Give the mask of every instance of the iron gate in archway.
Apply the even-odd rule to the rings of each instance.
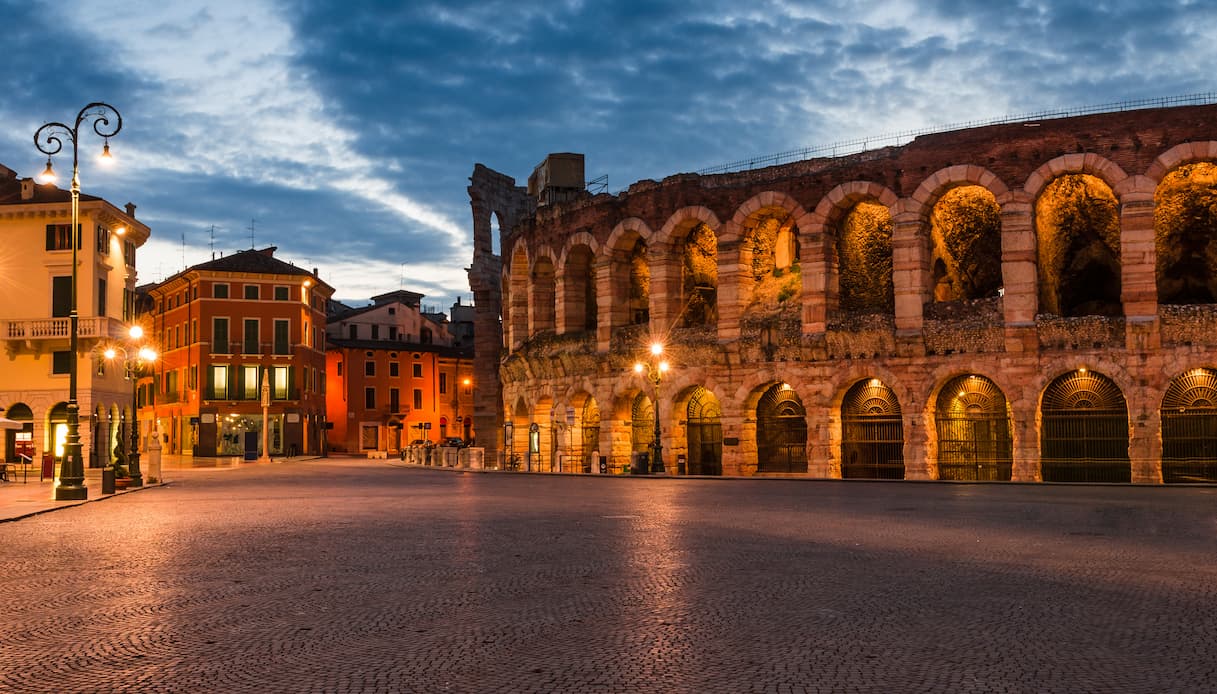
[[[687,411],[688,475],[722,475],[722,440],[721,407],[716,398],[705,388],[699,387],[690,400]]]
[[[787,384],[776,384],[768,389],[759,401],[757,408],[757,429],[758,473],[807,473],[807,429],[805,409],[797,395]]]
[[[1190,483],[1217,482],[1217,371],[1205,368],[1193,370],[1174,379],[1168,388],[1161,407],[1162,441],[1162,474],[1164,483]]]
[[[847,478],[904,479],[903,440],[903,429],[900,406],[894,392],[877,378],[856,383],[846,394],[842,404],[842,477]]]
[[[1131,468],[1128,452],[1129,427],[1126,401],[1116,384],[1105,376],[1089,371],[1080,370],[1060,376],[1045,389],[1041,409],[1041,471],[1044,482],[1131,482]]]
[[[1000,389],[989,379],[975,375],[964,375],[951,380],[940,391],[935,412],[938,455],[938,480],[1009,481],[1012,475],[1012,445],[1006,399]]]

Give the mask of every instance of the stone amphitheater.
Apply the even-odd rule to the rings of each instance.
[[[714,175],[683,174],[636,182],[618,195],[586,190],[582,154],[551,154],[520,187],[513,178],[477,164],[470,185],[475,250],[469,276],[476,307],[477,432],[491,462],[537,471],[957,480],[1167,483],[1217,482],[1217,109],[1212,103],[1011,122],[919,136],[903,145]]]

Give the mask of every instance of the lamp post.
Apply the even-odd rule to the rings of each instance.
[[[34,141],[38,150],[48,156],[47,167],[42,176],[44,183],[55,179],[50,157],[62,151],[65,137],[70,143],[73,157],[73,169],[71,185],[71,227],[68,235],[72,253],[69,322],[69,392],[67,408],[67,430],[65,452],[54,494],[56,500],[87,500],[79,427],[79,404],[77,398],[78,374],[77,356],[79,333],[77,300],[78,248],[81,239],[79,216],[78,139],[82,123],[91,122],[94,132],[105,140],[102,156],[104,161],[110,158],[108,138],[116,135],[122,128],[121,114],[114,107],[102,102],[93,102],[81,109],[71,127],[61,122],[47,122],[34,133]]]
[[[648,362],[639,361],[635,363],[634,368],[635,373],[648,379],[654,385],[654,428],[653,439],[654,457],[651,468],[651,474],[664,474],[665,470],[662,458],[661,429],[660,418],[660,386],[663,375],[668,371],[670,366],[668,362],[662,358],[663,344],[656,342],[650,346],[650,358]]]
[[[137,395],[139,371],[142,365],[153,363],[158,358],[157,351],[145,344],[141,344],[144,334],[143,327],[135,324],[128,329],[128,342],[126,346],[108,346],[103,353],[107,360],[113,362],[121,352],[125,378],[131,381],[132,387],[131,414],[128,424],[130,428],[129,437],[125,437],[129,442],[127,453],[128,470],[132,481],[130,486],[139,487],[143,485],[142,473],[140,469],[139,434],[137,411],[138,402]]]

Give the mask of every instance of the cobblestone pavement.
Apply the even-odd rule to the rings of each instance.
[[[232,469],[183,471],[166,486],[0,524],[0,692],[1217,692],[1217,489],[620,478],[467,473],[333,459]]]

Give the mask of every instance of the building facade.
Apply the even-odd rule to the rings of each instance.
[[[326,359],[327,411],[332,427],[329,433],[329,449],[351,453],[381,452],[394,453],[413,442],[439,443],[445,438],[458,437],[468,442],[475,437],[472,415],[473,403],[472,350],[454,345],[448,323],[420,311],[421,294],[398,291],[374,297],[372,305],[356,308],[344,307],[330,315]]]
[[[132,385],[121,368],[107,368],[100,351],[106,344],[124,339],[132,313],[136,274],[136,250],[148,240],[151,230],[135,218],[135,205],[120,209],[101,198],[80,194],[78,232],[75,236],[78,256],[76,289],[79,331],[78,352],[70,353],[69,317],[72,291],[71,193],[49,184],[38,184],[0,165],[0,233],[5,241],[0,256],[0,338],[4,339],[5,357],[0,363],[0,405],[7,417],[24,423],[22,431],[4,431],[2,455],[6,461],[39,460],[44,453],[61,458],[66,435],[70,361],[76,360],[81,444],[87,467],[105,467],[119,438],[123,413],[130,417]]]
[[[148,379],[142,387],[140,416],[146,430],[155,429],[163,439],[164,453],[199,456],[317,455],[324,450],[325,412],[325,352],[326,306],[334,290],[316,274],[273,257],[275,247],[243,251],[195,265],[146,290],[151,311],[143,317],[161,352],[154,379]],[[267,450],[263,449],[263,399],[267,402]]]
[[[618,195],[572,194],[569,180],[556,196],[515,186],[514,179],[477,165],[470,183],[475,252],[469,274],[477,312],[478,425],[488,448],[577,461],[590,471],[598,455],[621,470],[635,453],[653,453],[656,407],[667,473],[974,480],[1176,482],[1217,481],[1217,188],[1217,105],[1197,105],[1012,123],[921,136],[906,145],[738,172],[639,181]],[[669,369],[651,381],[650,343],[661,343]]]

